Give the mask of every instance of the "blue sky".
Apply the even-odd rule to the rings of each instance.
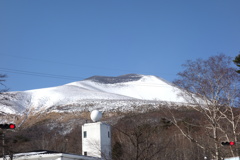
[[[198,58],[206,59],[210,56],[216,55],[222,53],[234,57],[239,54],[240,48],[240,0],[199,0],[197,1],[189,0],[114,0],[26,0],[18,1],[0,0],[0,73],[9,75],[4,84],[12,91],[18,91],[48,87],[56,86],[84,79],[94,75],[111,76],[115,76],[132,73],[155,75],[167,80],[171,81],[177,78],[176,74],[182,70],[181,65],[188,60],[194,60]]]

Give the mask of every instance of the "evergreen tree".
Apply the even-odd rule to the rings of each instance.
[[[240,66],[240,54],[234,58],[236,59],[232,61],[235,63],[239,68]],[[240,70],[237,70],[237,73],[240,73]]]

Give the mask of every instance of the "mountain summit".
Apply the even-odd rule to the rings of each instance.
[[[113,77],[101,76],[95,76],[85,79],[88,80],[89,80],[100,83],[108,84],[121,83],[133,81],[136,81],[142,78],[144,76],[137,74],[125,74],[127,75],[122,75],[117,77]]]
[[[149,75],[127,74],[129,75],[125,75],[116,77],[114,77],[94,76],[82,81],[70,83],[69,85],[86,89],[88,90],[101,92],[106,93],[110,93],[113,95],[119,95],[131,98],[143,100],[153,100],[164,101],[179,102],[183,102],[184,100],[178,97],[178,93],[180,92],[180,89],[176,87],[172,84],[158,77],[150,75]]]
[[[1,101],[0,102],[1,107],[0,112],[7,113],[15,114],[19,113],[23,113],[27,111],[38,112],[43,112],[48,110],[55,111],[59,111],[60,107],[62,112],[62,110],[69,110],[69,106],[77,106],[77,110],[84,108],[80,106],[85,106],[99,108],[103,108],[108,109],[113,106],[118,104],[118,108],[128,105],[133,102],[146,101],[168,102],[183,103],[187,102],[178,94],[183,92],[172,84],[158,77],[150,75],[128,74],[124,75],[116,77],[94,76],[81,81],[69,83],[61,86],[18,92],[7,92],[0,96]],[[106,102],[111,102],[111,106]]]

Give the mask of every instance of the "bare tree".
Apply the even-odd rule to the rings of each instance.
[[[120,120],[117,125],[114,126],[115,133],[115,137],[114,138],[116,143],[114,144],[113,153],[113,159],[120,160],[124,159],[135,160],[152,160],[159,159],[162,152],[163,153],[164,152],[169,144],[169,139],[162,137],[159,136],[161,128],[156,124],[148,122],[145,118],[140,115],[139,116],[135,116],[131,115],[133,116],[125,117],[126,118]]]
[[[5,78],[8,77],[4,74],[0,74],[0,85],[4,87],[4,89],[0,89],[0,93],[3,92],[7,91],[8,90],[7,87],[2,83],[5,82]]]
[[[240,116],[239,106],[240,92],[240,88],[239,83],[240,77],[231,66],[232,61],[231,57],[221,54],[219,55],[210,57],[206,60],[198,59],[195,61],[188,60],[185,64],[181,65],[186,69],[182,72],[178,73],[180,78],[174,81],[176,85],[183,89],[183,91],[180,96],[184,97],[191,105],[188,106],[188,108],[193,109],[200,113],[205,117],[200,127],[204,127],[207,136],[213,140],[213,144],[212,153],[214,159],[219,159],[224,155],[220,155],[221,141],[230,140],[238,141],[238,137],[240,134],[239,130]],[[173,122],[176,126],[186,138],[195,143],[201,148],[206,150],[206,146],[201,142],[198,141],[196,137],[194,137],[183,129],[178,123],[178,119],[172,113]],[[230,149],[232,155],[239,155],[235,149],[233,148]],[[226,125],[228,128],[226,131]]]

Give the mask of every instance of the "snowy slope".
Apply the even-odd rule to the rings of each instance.
[[[24,92],[6,92],[8,93],[4,93],[0,94],[0,114],[16,114],[21,113],[25,111],[26,111],[26,106],[29,106],[30,96],[30,95]]]
[[[34,106],[35,109],[46,109],[43,107],[49,106],[58,105],[77,102],[78,100],[91,99],[118,99],[127,99],[129,98],[124,96],[112,94],[96,91],[91,91],[87,89],[81,87],[70,85],[64,85],[62,86],[49,88],[34,90],[26,91],[26,93],[30,94],[32,98],[31,99],[31,106]]]
[[[48,110],[51,108],[55,109],[62,106],[75,105],[83,103],[90,103],[96,100],[107,101],[111,100],[116,101],[124,101],[124,103],[131,100],[143,100],[176,102],[181,103],[186,103],[183,98],[179,97],[178,94],[182,91],[173,85],[155,76],[145,75],[130,74],[117,77],[109,77],[97,76],[91,77],[82,81],[75,82],[67,84],[62,86],[47,88],[26,91],[20,92],[10,92],[0,96],[1,101],[0,102],[1,107],[0,112],[5,113],[15,114],[27,112],[39,112]]]
[[[149,75],[150,76],[142,75],[134,75],[130,74],[127,78],[133,77],[134,80],[126,81],[125,82],[123,78],[123,82],[111,83],[112,81],[108,82],[104,81],[105,80],[99,81],[101,77],[98,79],[94,77],[93,81],[91,78],[87,80],[76,82],[71,83],[66,85],[69,85],[81,87],[92,91],[98,91],[110,93],[127,96],[130,97],[143,100],[156,100],[163,101],[176,102],[180,102],[185,103],[184,99],[178,96],[178,94],[182,91],[176,87],[168,82],[159,78],[158,77]]]

